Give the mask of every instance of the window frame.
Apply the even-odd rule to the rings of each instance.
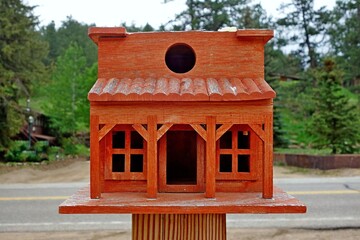
[[[147,180],[147,155],[146,157],[147,149],[147,142],[142,137],[143,143],[143,148],[139,149],[131,148],[131,132],[138,132],[130,125],[117,125],[108,133],[111,136],[107,138],[106,146],[105,150],[106,154],[105,169],[105,177],[104,175],[105,180]],[[124,172],[112,172],[112,163],[113,159],[112,158],[113,154],[125,154],[125,167]],[[131,165],[131,155],[143,155],[143,172],[130,172]],[[114,132],[118,132],[121,131],[125,132],[125,148],[113,148],[113,140],[112,136]]]
[[[217,140],[216,145],[216,180],[258,180],[258,173],[261,156],[263,153],[262,147],[259,143],[260,139],[255,133],[248,125],[240,124],[236,124],[230,128],[227,132],[231,132],[232,138],[232,147],[227,149],[220,149],[220,141],[221,137]],[[232,172],[220,172],[220,155],[232,155]],[[238,149],[238,132],[243,131],[247,131],[249,135],[249,149]],[[249,155],[249,172],[238,172],[238,155]]]

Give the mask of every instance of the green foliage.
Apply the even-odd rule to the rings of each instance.
[[[133,23],[130,25],[129,25],[125,22],[124,22],[120,25],[125,28],[126,28],[126,31],[129,32],[148,32],[155,31],[155,30],[151,25],[147,23],[144,27],[138,26],[137,26]]]
[[[18,104],[21,97],[29,97],[31,90],[32,83],[41,80],[45,71],[42,61],[47,53],[47,44],[40,39],[40,34],[36,31],[37,19],[32,13],[33,7],[26,6],[19,0],[1,0],[0,3],[0,97],[0,149],[4,149],[9,146],[11,137],[17,134],[23,123],[23,108]]]
[[[306,124],[309,118],[314,111],[314,105],[312,101],[312,93],[309,89],[304,87],[304,83],[301,81],[290,81],[286,82],[280,82],[277,88],[277,94],[280,97],[276,100],[281,107],[279,109],[282,123],[283,130],[286,134],[286,138],[288,141],[290,147],[303,148],[309,147],[312,141],[311,137],[306,130],[307,126]]]
[[[63,148],[63,151],[64,155],[79,156],[83,156],[88,157],[89,155],[89,148],[84,145],[84,144],[80,142],[80,139],[73,137],[71,138],[62,138],[61,144]]]
[[[80,47],[83,51],[86,61],[86,66],[90,67],[97,62],[97,48],[96,46],[87,35],[88,29],[91,25],[79,23],[79,22],[70,17],[63,21],[61,26],[57,29],[54,22],[52,22],[46,26],[42,27],[40,31],[43,39],[49,43],[49,52],[48,56],[46,60],[46,64],[49,65],[53,64],[59,56],[63,55],[68,48],[72,45],[75,44]]]
[[[350,123],[347,119],[353,119],[348,113],[358,113],[359,109],[353,106],[359,103],[359,99],[340,87],[332,88],[328,97],[339,102],[333,109],[325,105],[325,96],[320,102],[325,84],[321,80],[326,73],[324,69],[316,71],[315,75],[309,74],[308,67],[315,69],[321,62],[321,49],[331,49],[338,66],[342,70],[345,87],[355,86],[360,78],[360,58],[359,45],[360,23],[359,18],[360,0],[349,0],[337,1],[336,6],[331,12],[322,8],[315,10],[313,6],[314,0],[294,0],[281,8],[283,15],[279,14],[275,22],[267,17],[263,8],[249,0],[186,0],[187,9],[180,13],[169,23],[161,27],[161,30],[217,30],[222,27],[233,26],[240,28],[268,28],[276,30],[276,37],[265,46],[265,78],[277,92],[277,97],[274,102],[274,142],[276,146],[288,146],[298,148],[321,147],[324,152],[334,151],[330,145],[325,146],[326,140],[319,140],[325,133],[315,134],[317,125],[319,131],[333,132],[326,127],[327,121],[323,120],[332,117],[347,123],[346,128],[351,129],[359,126],[356,120]],[[32,14],[33,7],[23,6],[20,0],[1,0],[0,5],[0,96],[0,150],[8,145],[10,137],[18,132],[24,121],[22,109],[19,105],[19,99],[26,99],[32,89],[39,90],[37,98],[31,102],[44,102],[40,110],[51,118],[52,128],[64,148],[51,148],[54,153],[48,156],[58,156],[60,152],[73,155],[87,153],[80,140],[76,138],[77,134],[88,131],[89,115],[89,104],[86,96],[97,76],[97,46],[87,37],[88,25],[80,23],[69,17],[57,28],[53,22],[36,31],[37,20]],[[341,152],[353,151],[360,143],[337,137],[339,143],[333,144]],[[129,25],[123,23],[129,32],[146,31],[155,31],[148,23],[144,26]],[[338,135],[359,136],[359,130],[335,130]],[[47,82],[41,81],[46,73],[41,59],[52,73],[47,76]],[[296,50],[288,54],[283,51],[284,47],[295,46]],[[279,78],[300,80],[295,82],[278,82]],[[50,51],[44,61],[48,46],[40,40],[46,40]],[[341,143],[348,142],[346,147],[337,147]],[[328,107],[328,113],[320,114],[322,108],[324,113]],[[27,158],[24,152],[21,158]]]
[[[329,19],[329,13],[323,7],[318,10],[314,10],[314,0],[292,0],[292,2],[281,6],[281,10],[285,13],[284,17],[278,19],[277,22],[279,31],[282,38],[286,41],[288,45],[295,44],[299,46],[295,53],[300,56],[303,61],[303,65],[305,66],[309,64],[311,68],[316,68],[319,60],[319,53],[318,48],[320,48],[321,41],[325,38],[320,37],[324,35]]]
[[[331,59],[325,59],[323,67],[315,72],[315,76],[318,84],[318,88],[314,92],[315,111],[311,118],[311,121],[309,125],[310,135],[314,136],[314,147],[319,148],[330,148],[333,154],[340,153],[353,153],[359,148],[360,134],[360,119],[359,108],[355,105],[349,104],[349,98],[344,93],[341,86],[341,74],[336,70],[334,61]]]
[[[72,44],[64,53],[64,54],[58,57],[51,81],[48,86],[43,88],[44,92],[43,93],[46,97],[43,108],[45,111],[46,115],[50,117],[52,128],[57,129],[60,138],[67,137],[74,138],[76,133],[80,131],[88,131],[89,123],[89,104],[87,100],[87,94],[96,78],[97,72],[97,66],[93,65],[91,68],[86,67],[86,60],[82,49],[76,44]]]
[[[31,147],[33,148],[29,148],[29,142],[27,141],[13,141],[11,145],[7,151],[4,157],[6,162],[38,162],[46,160],[48,160],[48,153],[49,145],[47,141],[40,141],[36,142],[34,146]]]
[[[328,31],[332,48],[337,57],[336,59],[340,66],[344,72],[344,83],[348,86],[352,86],[356,85],[356,81],[359,81],[360,77],[360,7],[360,0],[345,0],[341,1],[337,1],[336,6],[332,12],[332,24]],[[359,85],[357,91],[360,92]]]
[[[242,21],[239,21],[240,17],[244,14],[244,10],[246,6],[250,1],[248,0],[215,0],[217,1],[209,0],[186,0],[187,9],[182,12],[176,16],[175,20],[170,22],[173,30],[211,30],[216,31],[222,27],[231,26],[237,26]],[[246,14],[250,14],[250,11],[247,11]]]

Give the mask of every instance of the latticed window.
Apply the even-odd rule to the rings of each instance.
[[[118,125],[111,131],[111,138],[107,138],[112,142],[108,144],[112,148],[107,149],[108,153],[108,160],[105,169],[105,179],[122,180],[146,180],[146,142],[138,132],[133,129],[130,125]]]
[[[255,175],[255,149],[254,132],[246,125],[235,125],[229,130],[223,134],[217,142],[217,180],[242,180],[250,178]]]

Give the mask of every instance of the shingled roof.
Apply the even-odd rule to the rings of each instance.
[[[276,96],[275,92],[264,79],[253,79],[247,78],[243,79],[235,78],[179,78],[169,77],[153,78],[125,78],[119,79],[115,78],[109,79],[102,78],[98,79],[88,94],[89,101],[236,101],[253,100],[270,99]]]

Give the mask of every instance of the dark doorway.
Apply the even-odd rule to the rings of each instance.
[[[167,150],[166,167],[166,184],[171,185],[197,185],[197,136],[196,132],[192,131],[169,131],[167,134],[167,142],[166,146]]]

